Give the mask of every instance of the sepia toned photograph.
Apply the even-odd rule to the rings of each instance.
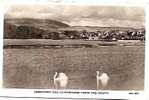
[[[14,5],[10,7],[5,11],[4,20],[4,33],[3,60],[3,88],[34,89],[64,89],[87,90],[135,90],[139,91],[144,90],[144,80],[145,46],[145,11],[144,7],[132,6],[112,6],[90,5],[54,5],[50,4],[42,5],[33,4],[31,5]]]

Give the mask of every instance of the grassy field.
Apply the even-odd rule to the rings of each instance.
[[[110,81],[106,89],[111,90],[144,90],[144,45],[140,46],[133,46],[100,46],[96,48],[57,48],[59,49],[51,48],[36,48],[22,49],[12,48],[14,49],[6,48],[4,49],[3,78],[4,82],[3,86],[6,88],[46,88],[53,89],[54,87],[53,80],[53,76],[55,72],[63,72],[67,74],[69,78],[69,83],[66,89],[96,89],[96,70],[102,69],[104,72],[108,73],[110,77]],[[94,43],[91,40],[90,43]]]

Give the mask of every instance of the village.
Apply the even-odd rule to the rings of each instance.
[[[139,29],[141,30],[128,31],[130,30],[126,31],[115,30],[105,31],[99,31],[89,32],[85,30],[81,31],[82,32],[68,31],[64,31],[64,33],[62,34],[64,34],[68,33],[69,39],[78,39],[93,40],[97,40],[106,41],[110,41],[125,40],[145,40],[145,30],[143,29]]]

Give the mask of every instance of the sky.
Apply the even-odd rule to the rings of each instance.
[[[37,4],[35,5],[14,5],[10,7],[6,10],[5,14],[5,18],[23,18],[21,17],[28,18],[34,18],[47,19],[51,19],[63,22],[72,26],[92,26],[111,27],[117,26],[122,27],[131,27],[140,28],[144,26],[145,22],[145,12],[143,7],[138,7],[132,6],[134,7],[126,6],[101,6],[93,5],[95,6],[83,5],[41,5]]]

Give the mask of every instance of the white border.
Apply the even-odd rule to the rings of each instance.
[[[2,72],[3,66],[2,68],[3,64],[3,24],[4,14],[3,16],[4,10],[4,6],[3,8],[4,4],[3,6],[3,1],[0,1],[0,13],[1,11],[0,16],[0,58],[1,56],[0,61],[0,88],[2,88],[2,76],[3,78],[2,74],[3,76]]]
[[[58,90],[42,89],[3,89],[3,92],[1,92],[0,93],[2,93],[1,96],[6,97],[25,97],[38,98],[36,97],[41,98],[67,98],[71,99],[76,98],[82,99],[80,98],[90,98],[95,99],[97,98],[104,99],[102,98],[107,99],[127,99],[144,100],[148,100],[144,98],[146,97],[145,96],[143,91],[129,91],[129,92],[127,91],[104,91],[88,90]],[[130,92],[133,93],[139,93],[139,95],[129,95]],[[66,92],[77,92],[75,91],[79,92],[79,94],[71,93],[63,93]],[[33,93],[36,91],[42,91],[42,93]],[[83,92],[89,92],[90,94],[83,94]],[[58,95],[57,93],[53,93],[54,92],[58,92]],[[93,93],[98,93],[96,94],[92,94]],[[49,93],[50,91],[51,93]]]
[[[146,100],[149,100],[149,95],[148,97],[149,89],[149,69],[148,65],[149,67],[149,62],[147,61],[149,58],[149,33],[148,35],[149,31],[149,18],[148,20],[149,16],[149,4],[147,4],[146,9],[146,25],[145,23],[146,27],[146,40],[145,53],[145,91],[146,95],[145,93],[146,97]]]
[[[51,98],[90,98],[95,98],[114,99],[121,99],[140,100],[149,100],[149,96],[147,95],[149,92],[149,83],[148,79],[149,73],[149,68],[147,67],[149,64],[149,63],[147,60],[149,57],[149,38],[149,34],[146,34],[146,38],[145,57],[145,87],[144,91],[100,91],[92,90],[92,92],[102,92],[100,93],[108,92],[109,94],[89,94],[91,95],[85,94],[71,94],[63,93],[65,94],[59,93],[58,95],[53,93],[33,93],[38,89],[0,89],[0,96],[5,97],[32,97]],[[5,7],[9,7],[10,5],[19,4],[32,4],[32,3],[36,4],[47,5],[51,4],[62,5],[98,5],[96,4],[100,5],[111,6],[111,5],[118,6],[142,6],[146,8],[146,33],[149,33],[149,12],[149,4],[148,4],[144,2],[137,1],[135,2],[132,0],[126,0],[123,2],[119,2],[116,0],[116,2],[113,0],[114,1],[108,0],[103,1],[105,0],[99,2],[98,0],[92,0],[95,2],[91,2],[91,0],[86,1],[82,2],[73,2],[73,4],[70,0],[68,3],[68,0],[64,0],[65,2],[54,3],[48,2],[50,3],[44,2],[36,2],[32,0],[29,3],[29,0],[24,0],[26,1],[21,0],[20,2],[12,2],[12,0],[9,0],[11,2],[0,1],[4,3],[0,3],[0,34],[0,58],[1,56],[0,62],[1,66],[0,67],[0,86],[2,86],[2,72],[3,66],[2,68],[3,62],[3,29],[4,9],[4,5],[5,3]],[[46,91],[54,91],[56,90],[43,89],[39,89],[37,90]],[[140,94],[138,95],[129,95],[130,92],[134,93],[136,92]],[[83,91],[87,92],[88,90],[76,90],[78,91],[83,92]],[[75,90],[65,90],[66,91],[73,91],[71,92],[77,91]],[[64,91],[64,90],[59,90],[56,92],[59,92]]]

